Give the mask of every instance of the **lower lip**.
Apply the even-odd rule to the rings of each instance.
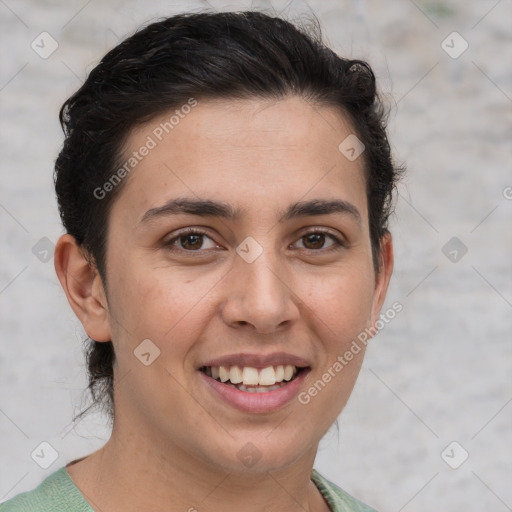
[[[296,378],[278,389],[266,392],[246,392],[218,381],[208,376],[204,372],[199,371],[200,376],[211,389],[223,400],[241,411],[251,413],[263,413],[272,412],[279,409],[298,395],[299,391],[303,384],[304,380],[310,369],[302,370]]]

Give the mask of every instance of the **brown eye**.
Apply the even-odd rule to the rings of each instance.
[[[181,247],[185,249],[198,249],[201,247],[203,240],[203,235],[197,234],[186,234],[188,235],[183,235],[178,238],[181,244]]]
[[[213,248],[216,244],[207,234],[207,233],[197,229],[189,229],[181,233],[164,243],[165,247],[172,251],[179,252],[197,252],[211,248]],[[203,247],[206,239],[210,241],[210,247]]]
[[[299,240],[303,242],[303,247],[298,247],[308,250],[317,251],[324,250],[326,251],[338,249],[342,247],[346,247],[346,244],[339,238],[331,233],[327,231],[321,230],[316,230],[305,234]],[[328,239],[332,239],[332,243],[326,247],[324,245]]]
[[[313,233],[306,235],[302,238],[305,240],[304,246],[305,245],[307,249],[321,249],[323,245],[325,242],[325,234],[321,233]]]

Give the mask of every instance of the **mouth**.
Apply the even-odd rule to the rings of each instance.
[[[202,361],[196,368],[207,395],[216,403],[227,405],[245,413],[262,414],[275,412],[286,406],[290,405],[307,383],[308,374],[312,371],[312,366],[309,360],[290,353],[281,352],[265,353],[240,353],[221,356],[210,360]]]
[[[255,367],[247,366],[203,366],[198,369],[212,379],[229,387],[248,393],[263,393],[278,390],[292,382],[300,376],[309,371],[310,367],[302,367],[289,364],[285,365],[268,366],[260,369]]]

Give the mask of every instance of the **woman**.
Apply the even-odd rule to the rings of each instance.
[[[153,511],[322,511],[373,510],[315,472],[313,465],[319,442],[347,403],[362,363],[368,333],[374,333],[393,268],[392,238],[386,226],[399,169],[392,162],[374,76],[367,63],[339,58],[315,36],[305,34],[286,21],[255,12],[178,15],[147,26],[109,52],[60,111],[66,139],[55,166],[55,185],[65,232],[55,250],[55,269],[71,306],[91,340],[88,362],[92,398],[108,408],[113,428],[110,440],[99,450],[54,472],[35,490],[18,496],[0,506],[1,512],[38,510]]]

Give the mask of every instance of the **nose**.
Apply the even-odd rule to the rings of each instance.
[[[249,263],[237,255],[232,269],[225,278],[225,298],[222,309],[222,316],[225,323],[231,327],[248,330],[262,334],[270,334],[290,327],[299,319],[300,311],[298,305],[301,301],[293,289],[289,273],[285,271],[284,267],[269,251],[265,250],[255,261]]]

